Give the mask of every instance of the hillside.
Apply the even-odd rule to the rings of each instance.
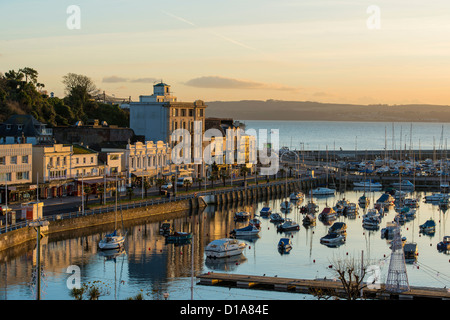
[[[241,101],[215,101],[207,102],[208,107],[207,112],[207,117],[231,117],[235,119],[246,120],[311,120],[334,121],[369,121],[392,122],[450,122],[450,106],[442,105],[363,105],[341,104],[311,102],[270,100],[265,101],[249,100]]]

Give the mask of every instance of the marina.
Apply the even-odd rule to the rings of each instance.
[[[143,289],[147,299],[163,299],[163,293],[169,293],[169,299],[190,299],[192,265],[196,281],[193,287],[193,299],[282,299],[286,300],[295,299],[316,300],[315,296],[301,291],[279,290],[248,290],[248,286],[215,287],[199,285],[200,275],[225,273],[231,277],[243,275],[254,277],[301,279],[318,283],[316,279],[334,279],[329,267],[333,259],[352,257],[358,259],[363,251],[364,257],[381,269],[381,284],[386,280],[391,252],[389,239],[385,238],[380,229],[368,230],[363,227],[362,220],[367,209],[359,208],[356,217],[338,216],[332,224],[317,221],[315,225],[300,225],[299,230],[278,232],[275,222],[259,214],[264,207],[270,207],[273,213],[280,212],[284,197],[276,196],[253,202],[216,205],[211,204],[196,211],[181,211],[174,218],[161,220],[155,219],[123,222],[127,236],[125,250],[116,255],[108,256],[96,246],[102,235],[111,230],[105,227],[76,230],[63,235],[44,237],[42,241],[42,258],[45,271],[45,283],[43,299],[72,299],[66,282],[70,274],[66,273],[68,266],[79,265],[83,282],[101,281],[108,284],[110,290],[101,299],[126,299]],[[449,286],[449,273],[450,257],[447,251],[438,250],[437,246],[448,233],[450,229],[447,212],[443,212],[438,205],[424,202],[426,192],[416,191],[410,195],[421,199],[416,218],[401,225],[401,234],[410,242],[415,242],[419,253],[415,262],[406,265],[410,286],[415,289],[419,287],[434,288],[440,292]],[[0,254],[2,287],[1,295],[6,299],[34,299],[31,283],[33,271],[34,244],[30,243],[24,249],[7,251]],[[245,227],[249,221],[234,221],[235,212],[247,212],[260,220],[260,231],[257,237],[237,239],[246,245],[241,254],[225,259],[208,258],[205,253],[206,246],[214,240],[226,237],[233,229]],[[327,235],[335,222],[345,222],[346,241],[338,246],[328,246],[320,244],[320,238]],[[362,191],[348,190],[326,198],[321,197],[313,198],[321,210],[327,205],[333,205],[345,197],[352,204],[362,195]],[[159,230],[168,222],[175,231],[193,234],[189,242],[169,243]],[[431,218],[436,221],[435,234],[420,234],[419,226]],[[302,221],[304,215],[297,206],[289,213],[279,214],[295,221]],[[288,253],[280,253],[278,246],[280,238],[289,238],[291,248]],[[391,208],[383,218],[379,226],[383,228],[395,218],[396,211]],[[382,195],[383,191],[365,193],[374,202]],[[24,259],[31,262],[26,264],[21,263]]]

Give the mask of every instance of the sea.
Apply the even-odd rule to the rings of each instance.
[[[291,150],[303,150],[307,151],[328,150],[386,150],[410,149],[420,150],[440,150],[446,146],[447,139],[450,135],[450,123],[442,123],[430,122],[426,123],[418,122],[411,123],[401,122],[356,122],[334,121],[272,121],[240,120],[245,126],[246,130],[255,130],[257,137],[270,140],[273,132],[278,131],[279,141],[279,147],[287,147]]]
[[[310,301],[318,298],[307,294],[199,285],[195,276],[203,273],[218,272],[311,279],[324,278],[335,280],[337,276],[329,266],[337,261],[363,258],[372,269],[380,271],[377,281],[385,282],[390,261],[390,242],[381,236],[381,229],[394,218],[395,212],[391,209],[380,225],[379,230],[365,230],[362,225],[364,210],[360,208],[356,218],[339,217],[336,221],[347,223],[347,235],[345,243],[337,247],[328,247],[320,243],[320,238],[326,235],[331,225],[318,221],[314,227],[306,228],[301,225],[303,215],[297,207],[285,216],[301,224],[300,230],[286,233],[279,233],[275,224],[261,217],[261,230],[257,238],[241,240],[247,243],[247,247],[241,256],[226,260],[213,260],[205,258],[204,247],[213,240],[227,237],[234,228],[244,227],[245,223],[233,221],[236,211],[248,211],[257,217],[262,207],[269,206],[276,212],[280,212],[280,205],[283,198],[264,200],[243,206],[218,207],[211,205],[201,212],[183,212],[168,221],[179,231],[194,232],[194,237],[191,243],[180,245],[165,242],[164,236],[159,233],[160,220],[138,221],[124,226],[127,234],[125,251],[107,254],[98,250],[98,241],[107,233],[112,232],[109,227],[93,228],[58,236],[44,237],[41,242],[42,280],[41,300],[74,300],[70,289],[76,285],[96,285],[100,291],[100,300],[126,300],[141,294],[145,300],[301,300]],[[247,128],[280,129],[280,145],[299,149],[303,142],[305,149],[324,149],[332,147],[354,150],[357,137],[358,149],[383,149],[385,145],[385,130],[389,141],[389,135],[395,133],[395,140],[401,132],[407,142],[410,134],[415,147],[419,140],[422,148],[438,147],[439,140],[445,141],[450,125],[437,123],[399,123],[361,122],[245,121]],[[406,264],[408,282],[412,286],[450,287],[450,254],[439,252],[436,247],[443,237],[450,235],[450,225],[449,212],[441,211],[437,205],[423,202],[424,197],[432,192],[416,191],[409,195],[420,199],[420,206],[417,210],[416,218],[401,225],[401,234],[409,242],[417,242],[418,250],[417,260]],[[36,300],[36,250],[34,242],[22,247],[0,253],[0,300]],[[338,200],[345,198],[355,203],[364,191],[348,190],[325,198],[314,198],[320,211],[326,206],[334,206]],[[421,234],[418,227],[429,219],[434,219],[437,225],[435,234],[430,235]],[[279,254],[277,244],[281,237],[289,237],[294,247],[288,254]],[[373,203],[381,196],[382,190],[367,193]]]

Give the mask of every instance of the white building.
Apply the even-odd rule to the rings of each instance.
[[[8,188],[8,201],[16,201],[29,198],[32,179],[32,144],[4,144],[0,146],[0,186],[2,186],[0,195],[1,199],[1,202],[4,202],[5,196],[4,192],[6,183]]]

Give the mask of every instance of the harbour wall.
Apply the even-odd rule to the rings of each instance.
[[[194,198],[146,206],[137,206],[117,212],[117,220],[120,224],[123,216],[124,221],[139,219],[147,217],[161,217],[162,219],[171,213],[206,207],[208,205],[199,197],[192,197]],[[72,218],[60,219],[57,214],[54,219],[49,221],[49,225],[45,227],[41,227],[41,233],[47,235],[67,232],[73,230],[115,223],[116,216],[114,211],[85,215],[81,214]],[[0,251],[8,249],[25,243],[32,240],[36,240],[36,228],[27,226],[19,229],[14,229],[0,235]]]
[[[128,221],[149,217],[153,217],[163,219],[167,218],[171,213],[207,207],[208,203],[220,206],[258,201],[278,197],[289,196],[291,192],[306,191],[326,183],[325,177],[318,177],[314,179],[307,178],[297,179],[292,179],[267,183],[262,183],[224,189],[219,189],[204,193],[198,196],[192,194],[190,198],[186,198],[183,200],[173,201],[149,205],[143,205],[138,202],[130,206],[126,206],[127,209],[118,210],[117,217],[118,224],[121,220]],[[116,218],[114,210],[108,212],[89,214],[77,214],[70,218],[62,218],[57,215],[54,216],[47,227],[41,227],[41,232],[46,235],[62,234],[74,230],[93,227],[115,223]],[[30,241],[35,241],[36,237],[36,231],[34,227],[28,226],[16,229],[12,228],[7,232],[0,234],[0,251],[15,247]]]

